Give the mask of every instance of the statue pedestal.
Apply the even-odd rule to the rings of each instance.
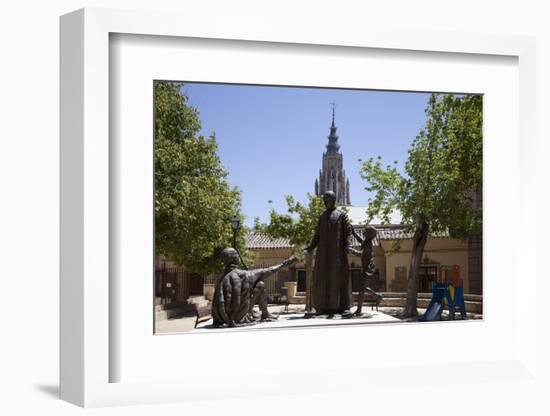
[[[297,282],[285,282],[284,284],[288,289],[288,295],[289,299],[292,298],[296,297],[297,289]]]
[[[206,299],[210,301],[214,300],[213,299],[214,294],[215,286],[214,284],[205,283],[203,286],[203,294],[205,298]]]

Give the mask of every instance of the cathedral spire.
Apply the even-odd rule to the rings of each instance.
[[[330,129],[330,134],[328,137],[329,141],[326,147],[328,153],[338,153],[339,151],[340,146],[338,143],[338,136],[336,133],[337,128],[335,124],[335,109],[336,105],[333,101],[332,104],[332,123]]]
[[[335,109],[336,105],[333,101],[332,106],[332,123],[330,129],[330,134],[328,137],[328,143],[326,146],[326,150],[323,154],[322,167],[319,173],[319,177],[315,182],[314,188],[316,196],[321,196],[327,191],[331,191],[335,193],[336,197],[336,203],[339,205],[350,205],[350,186],[345,174],[343,167],[343,156],[340,151],[340,146],[338,143],[338,136],[336,133],[337,128],[335,122]]]

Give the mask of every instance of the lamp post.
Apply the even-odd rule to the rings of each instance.
[[[235,215],[228,220],[231,222],[231,226],[233,234],[233,248],[236,250],[240,260],[243,266],[248,271],[248,267],[243,260],[239,251],[236,244],[236,236],[238,231],[241,227],[241,223],[240,218],[236,215]]]
[[[236,215],[235,215],[230,219],[233,235],[233,248],[237,249],[236,242],[236,236],[238,231],[241,227],[241,223],[240,218]]]

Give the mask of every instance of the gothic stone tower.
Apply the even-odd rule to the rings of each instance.
[[[315,195],[322,196],[327,191],[332,190],[336,195],[336,205],[351,205],[350,200],[350,189],[349,180],[346,179],[345,172],[343,168],[343,155],[339,150],[338,137],[336,133],[334,107],[333,105],[332,124],[330,128],[330,134],[328,137],[328,143],[326,146],[326,150],[323,154],[322,163],[322,168],[319,173],[319,177],[315,182]]]

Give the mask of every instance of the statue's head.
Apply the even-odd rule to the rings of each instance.
[[[336,196],[334,192],[332,191],[326,191],[323,196],[323,200],[326,208],[328,209],[336,207],[335,206],[336,200]]]
[[[221,254],[221,258],[223,262],[226,267],[232,265],[238,265],[239,263],[239,257],[237,251],[233,248],[229,247],[222,250]]]
[[[371,240],[375,238],[377,234],[377,233],[376,229],[372,226],[368,226],[364,229],[363,234],[364,238],[367,240]]]

